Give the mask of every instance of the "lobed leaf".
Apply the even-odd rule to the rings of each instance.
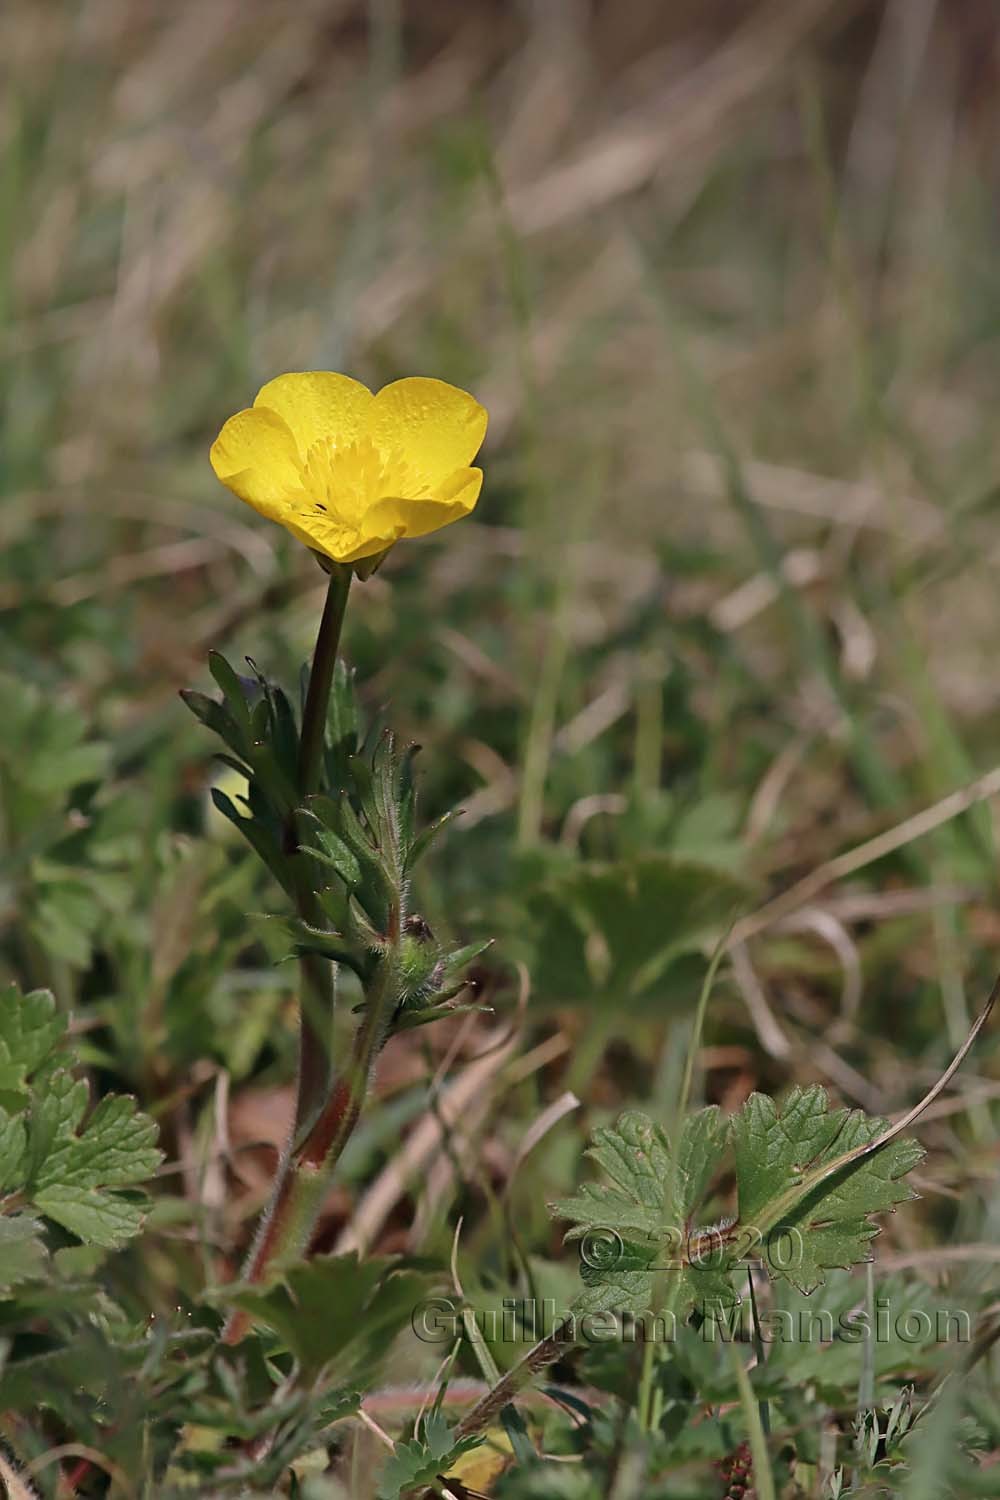
[[[0,992],[0,1095],[22,1093],[30,1076],[46,1061],[61,1040],[65,1030],[65,1018],[57,1012],[54,998],[49,991],[39,990],[23,995],[16,986],[10,985]]]
[[[544,882],[531,892],[526,905],[536,952],[534,975],[539,992],[555,1000],[587,998],[596,1003],[635,1001],[652,990],[679,956],[702,949],[707,938],[727,922],[737,904],[745,898],[745,889],[727,872],[667,854],[647,854],[615,863],[580,863],[573,871]]]
[[[879,1151],[863,1156],[810,1187],[811,1178],[825,1165],[875,1140],[888,1128],[885,1121],[848,1108],[831,1111],[824,1088],[794,1088],[779,1110],[771,1097],[753,1093],[733,1122],[740,1224],[764,1230],[764,1262],[773,1277],[782,1276],[806,1294],[824,1283],[826,1269],[846,1268],[872,1259],[869,1243],[880,1231],[869,1215],[893,1210],[897,1204],[917,1196],[901,1179],[923,1158],[924,1151],[913,1138],[897,1137]],[[795,1182],[802,1182],[801,1196],[794,1193]]]
[[[582,1241],[581,1268],[584,1290],[573,1306],[579,1313],[613,1311],[640,1315],[651,1310],[657,1274],[669,1278],[669,1305],[679,1318],[696,1306],[737,1301],[723,1267],[709,1262],[693,1264],[684,1251],[692,1232],[693,1218],[716,1171],[726,1144],[728,1124],[715,1105],[690,1115],[682,1127],[676,1158],[663,1128],[638,1111],[626,1111],[613,1127],[596,1129],[589,1154],[602,1167],[610,1182],[585,1183],[576,1196],[548,1205],[552,1215],[574,1221],[566,1238]]]
[[[0,1216],[0,1291],[6,1292],[21,1283],[33,1279],[44,1271],[47,1254],[41,1235],[42,1227],[40,1220],[26,1213],[10,1217]]]
[[[458,1461],[485,1441],[483,1437],[458,1438],[440,1413],[432,1412],[420,1425],[419,1434],[410,1442],[397,1442],[393,1453],[383,1471],[378,1491],[379,1500],[398,1500],[416,1490],[431,1486],[436,1490],[439,1482]]]
[[[780,1110],[770,1097],[754,1094],[728,1123],[714,1107],[695,1112],[684,1122],[676,1154],[660,1126],[638,1112],[625,1112],[614,1127],[595,1130],[590,1152],[608,1180],[583,1184],[576,1195],[550,1204],[550,1213],[572,1221],[567,1239],[581,1241],[583,1291],[575,1310],[649,1312],[657,1275],[668,1288],[665,1302],[679,1317],[697,1305],[737,1300],[728,1276],[743,1258],[760,1256],[770,1273],[807,1294],[824,1283],[826,1270],[871,1260],[870,1242],[879,1231],[871,1217],[915,1196],[901,1179],[922,1159],[923,1149],[912,1139],[895,1136],[878,1149],[847,1161],[841,1159],[879,1140],[886,1122],[849,1108],[830,1111],[826,1091],[817,1087],[793,1089]],[[730,1136],[734,1145],[739,1215],[711,1229],[693,1227]]]
[[[323,1256],[289,1269],[281,1282],[265,1290],[236,1288],[230,1298],[276,1332],[295,1356],[307,1377],[330,1365],[342,1381],[360,1379],[364,1371],[374,1367],[389,1341],[410,1321],[413,1309],[429,1285],[427,1276],[401,1267],[395,1257],[372,1257],[361,1263],[356,1255]]]

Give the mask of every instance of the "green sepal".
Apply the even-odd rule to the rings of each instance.
[[[443,989],[447,984],[460,978],[463,987],[468,981],[463,974],[468,965],[492,947],[495,939],[489,938],[484,940],[466,945],[447,954],[440,960],[439,987]]]
[[[435,982],[439,972],[439,956],[435,943],[427,941],[407,931],[401,937],[398,953],[398,969],[400,993],[404,1004],[420,1004],[421,997],[438,988]]]
[[[484,1005],[470,1004],[455,1005],[445,1000],[439,1002],[436,998],[433,1004],[418,1008],[405,1006],[399,1010],[393,1021],[392,1028],[393,1033],[418,1028],[437,1020],[469,1013],[492,1014],[492,1007]],[[359,1011],[364,1009],[363,1005],[354,1008]]]
[[[409,1029],[440,1017],[473,1010],[484,1011],[490,1008],[471,1004],[457,1005],[452,1003],[468,986],[470,982],[464,971],[468,964],[491,946],[493,939],[469,945],[444,955],[438,954],[430,960],[421,977],[419,969],[412,975],[410,991],[401,990],[400,1000],[393,1026],[395,1030]]]

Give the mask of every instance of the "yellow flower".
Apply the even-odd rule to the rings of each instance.
[[[459,1481],[465,1491],[484,1494],[492,1490],[492,1485],[509,1466],[513,1453],[511,1441],[502,1427],[492,1427],[485,1433],[485,1443],[459,1458],[449,1470],[445,1478]]]
[[[488,414],[470,394],[433,378],[411,377],[392,382],[374,395],[361,383],[338,373],[321,371],[280,375],[261,388],[252,406],[228,419],[210,451],[211,464],[220,481],[263,515],[282,524],[309,547],[340,563],[352,563],[382,554],[400,538],[422,536],[472,512],[482,485],[482,470],[469,466],[484,439]]]

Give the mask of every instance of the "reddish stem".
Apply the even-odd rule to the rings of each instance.
[[[321,1111],[301,1142],[290,1145],[280,1165],[270,1207],[263,1220],[244,1272],[244,1280],[255,1286],[265,1282],[277,1263],[306,1253],[332,1173],[356,1124],[364,1104],[374,1063],[388,1032],[388,1011],[393,991],[393,962],[386,956],[369,991],[364,1017],[357,1030],[348,1071],[336,1081]],[[223,1343],[238,1344],[249,1330],[252,1318],[248,1311],[239,1308],[232,1313],[222,1333]],[[392,914],[389,952],[394,951],[399,938],[399,913]]]

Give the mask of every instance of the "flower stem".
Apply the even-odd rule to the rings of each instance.
[[[333,1172],[362,1111],[374,1064],[388,1032],[395,989],[392,980],[394,965],[387,959],[367,993],[364,1016],[356,1034],[347,1068],[334,1084],[322,1109],[301,1142],[290,1140],[278,1172],[270,1206],[264,1216],[242,1277],[249,1283],[262,1283],[275,1263],[305,1253]],[[251,1319],[245,1311],[238,1310],[230,1317],[222,1336],[225,1343],[236,1344],[246,1335]],[[399,918],[395,915],[390,936],[398,944]]]
[[[328,704],[352,574],[352,568],[343,564],[331,564],[329,582],[324,609],[317,637],[303,712],[299,751],[298,780],[300,794],[304,797],[317,790],[321,772]]]
[[[346,565],[332,564],[324,609],[316,641],[303,711],[299,748],[297,787],[301,802],[318,789],[321,779],[329,699],[352,574]],[[298,1137],[322,1106],[329,1087],[331,1067],[330,1034],[334,1002],[334,970],[323,956],[308,952],[300,957],[299,1062],[294,1132]],[[294,810],[287,821],[286,842],[295,872],[295,898],[298,915],[310,925],[322,925],[322,916],[309,878],[306,858],[297,854],[299,840]]]
[[[337,1128],[331,1128],[330,1115],[339,1108],[346,1122],[350,1114],[350,1099],[345,1099],[343,1083],[331,1089],[331,1032],[334,1004],[334,968],[326,958],[313,952],[300,956],[299,1055],[295,1112],[288,1143],[279,1165],[271,1197],[242,1275],[246,1281],[261,1282],[275,1259],[305,1248],[318,1211],[328,1172],[321,1173],[322,1185],[314,1183],[318,1170],[311,1164],[310,1143],[322,1124],[331,1141],[337,1140]],[[334,563],[331,568],[326,599],[316,641],[303,710],[299,746],[297,790],[301,802],[318,789],[321,781],[329,700],[352,574],[351,567]],[[298,915],[312,926],[323,924],[309,873],[307,857],[298,853],[299,839],[295,809],[286,820],[285,843],[294,874],[294,896]],[[229,1318],[222,1339],[235,1344],[246,1334],[249,1319],[241,1311]],[[352,1129],[356,1113],[346,1131]]]

